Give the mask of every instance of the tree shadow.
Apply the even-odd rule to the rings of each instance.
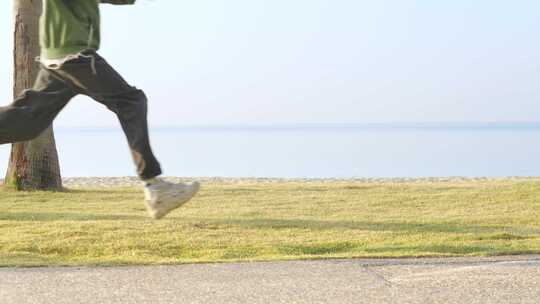
[[[129,190],[137,191],[138,189],[134,188],[126,187],[124,188],[90,188],[86,189],[72,188],[67,188],[63,189],[66,191],[60,193],[77,194],[126,194],[126,191]]]
[[[63,212],[10,212],[0,214],[0,221],[21,221],[31,222],[33,221],[38,222],[61,221],[103,221],[126,220],[143,220],[148,218],[144,216],[129,215],[107,214],[72,213]]]

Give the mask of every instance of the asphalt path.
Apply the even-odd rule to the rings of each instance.
[[[540,303],[540,255],[524,256],[481,258],[409,259],[362,259],[221,264],[204,264],[168,266],[118,267],[84,268],[76,267],[45,268],[0,268],[0,304],[48,303],[101,303],[277,303],[446,303],[505,303]]]

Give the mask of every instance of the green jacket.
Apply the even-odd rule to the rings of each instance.
[[[100,45],[100,20],[99,3],[122,4],[134,4],[136,0],[43,0],[43,11],[40,20],[40,35],[41,57],[49,59],[58,59],[63,58],[69,55],[76,54],[86,49],[98,50]]]

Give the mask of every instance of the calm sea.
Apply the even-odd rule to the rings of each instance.
[[[365,125],[321,125],[263,126],[158,128],[152,130],[152,142],[155,152],[162,164],[167,176],[273,177],[302,178],[309,177],[323,178],[378,177],[404,177],[479,176],[499,177],[504,176],[540,176],[540,124],[530,124],[485,125],[479,124],[457,125],[447,124],[371,124]],[[115,129],[81,128],[57,128],[56,135],[63,175],[67,177],[82,176],[126,176],[134,174],[129,152],[122,133]],[[6,170],[9,145],[0,146],[0,176]]]

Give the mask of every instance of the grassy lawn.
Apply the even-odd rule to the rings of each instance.
[[[482,181],[393,183],[332,182],[284,183],[207,184],[196,199],[164,220],[154,221],[148,218],[142,202],[140,189],[94,189],[72,190],[62,193],[0,191],[0,266],[169,264],[205,262],[364,257],[463,256],[540,253],[540,180],[498,180]]]

